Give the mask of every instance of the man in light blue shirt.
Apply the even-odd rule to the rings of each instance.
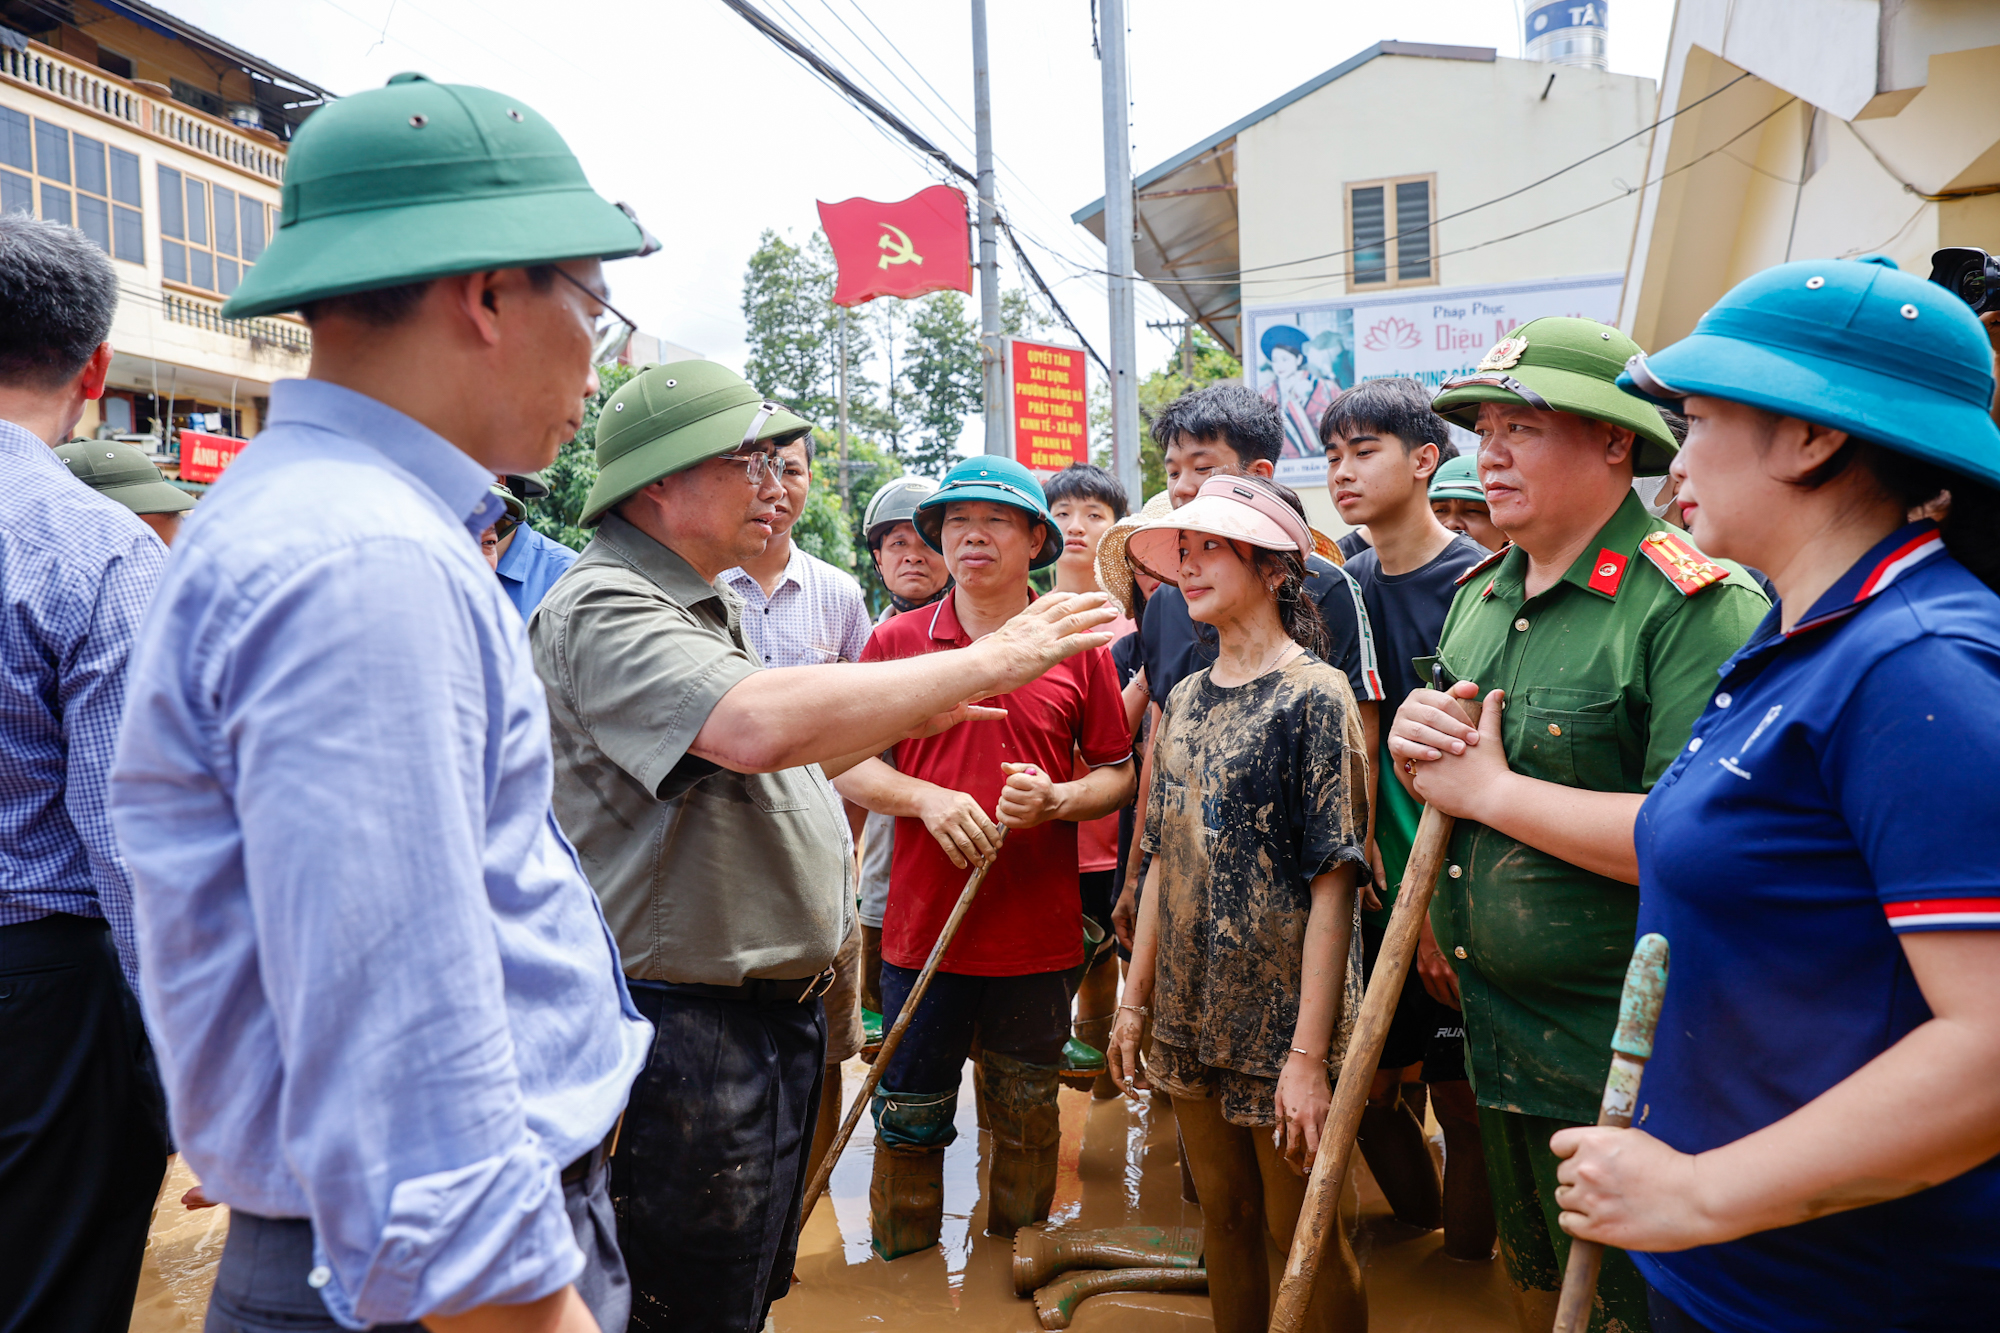
[[[499,557],[495,571],[504,591],[524,621],[531,615],[547,592],[578,558],[578,552],[536,531],[523,519],[514,519],[511,514],[501,519]],[[508,477],[501,483],[523,502],[532,497],[516,487],[532,478]]]
[[[552,769],[546,704],[521,625],[475,543],[502,508],[491,478],[544,466],[582,417],[604,305],[599,258],[641,253],[650,239],[628,216],[594,195],[556,130],[518,100],[401,74],[388,87],[329,104],[303,128],[290,155],[282,229],[226,307],[233,318],[301,309],[313,331],[311,378],[274,385],[267,429],[211,491],[182,535],[137,649],[112,788],[112,816],[135,878],[143,990],[181,1149],[209,1196],[235,1210],[206,1320],[208,1333],[347,1328],[620,1333],[630,1295],[608,1200],[606,1152],[651,1034],[627,997],[600,910],[550,812]],[[372,505],[328,525],[325,496],[366,492]]]
[[[0,472],[0,681],[0,1046],[7,1064],[0,1100],[0,1330],[124,1328],[130,1317],[149,1221],[168,1155],[164,1106],[131,982],[137,979],[131,884],[105,808],[105,787],[124,699],[129,652],[166,560],[164,546],[126,507],[80,483],[50,446],[68,440],[89,400],[103,393],[118,284],[109,259],[79,230],[17,212],[0,217]]]

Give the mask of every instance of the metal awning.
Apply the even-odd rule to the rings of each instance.
[[[1238,325],[1242,301],[1237,277],[1240,263],[1234,144],[1238,133],[1380,56],[1395,55],[1488,62],[1495,60],[1495,49],[1382,41],[1326,71],[1134,179],[1137,232],[1134,249],[1136,271],[1209,332],[1234,355],[1238,355]],[[1072,214],[1072,220],[1104,240],[1103,198]]]

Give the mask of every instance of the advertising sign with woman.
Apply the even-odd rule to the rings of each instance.
[[[1323,482],[1325,465],[1316,424],[1335,396],[1363,380],[1406,375],[1434,389],[1449,377],[1471,372],[1485,349],[1518,326],[1547,315],[1568,315],[1615,322],[1622,279],[1619,274],[1598,274],[1525,283],[1457,289],[1408,289],[1365,298],[1249,307],[1243,314],[1246,383],[1281,409],[1287,441],[1275,477],[1293,486]]]

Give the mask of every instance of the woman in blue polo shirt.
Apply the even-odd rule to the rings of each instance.
[[[1647,797],[1635,829],[1641,876],[1640,930],[1664,933],[1673,949],[1669,986],[1634,1130],[1574,1129],[1555,1135],[1565,1230],[1630,1250],[1652,1288],[1654,1330],[1955,1330],[2000,1325],[2000,817],[2000,475],[2000,435],[1990,418],[1994,362],[1984,329],[1951,293],[1872,260],[1786,263],[1739,284],[1678,345],[1633,361],[1619,383],[1687,413],[1690,434],[1673,467],[1693,536],[1705,552],[1769,571],[1782,598],[1723,675],[1684,752]]]

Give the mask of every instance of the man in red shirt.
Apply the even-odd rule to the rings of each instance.
[[[898,818],[883,941],[882,991],[886,1021],[893,1024],[973,867],[995,856],[1000,824],[1007,839],[880,1084],[873,1106],[877,1129],[870,1211],[875,1249],[890,1259],[935,1245],[941,1229],[943,1152],[955,1136],[953,1121],[962,1068],[976,1040],[994,1150],[989,1177],[987,1232],[1003,1236],[1047,1216],[1054,1190],[1059,1126],[1056,1104],[1058,1066],[1069,1029],[1071,975],[1083,961],[1076,825],[1113,812],[1133,797],[1135,778],[1116,672],[1108,651],[1092,648],[989,704],[1007,710],[1006,719],[895,746],[893,767],[871,759],[844,773],[836,785],[850,801]],[[915,524],[927,543],[942,553],[957,586],[934,607],[896,617],[875,629],[862,661],[905,658],[971,644],[1033,601],[1028,573],[1058,560],[1064,545],[1033,474],[1011,459],[986,456],[961,461],[916,511]]]

